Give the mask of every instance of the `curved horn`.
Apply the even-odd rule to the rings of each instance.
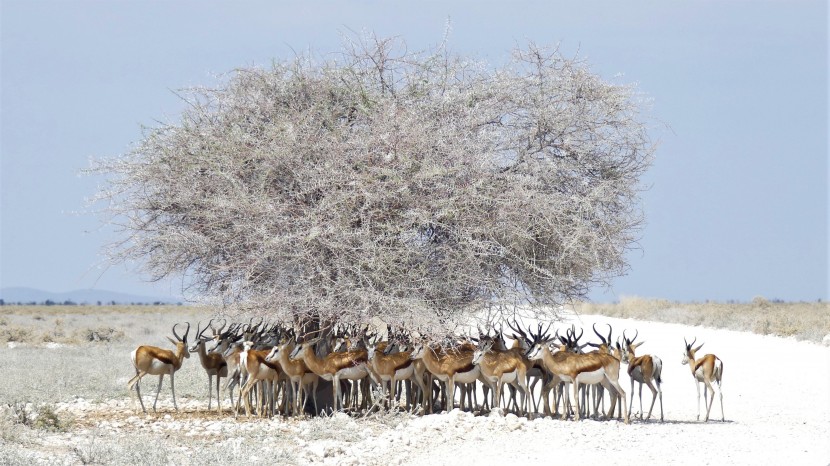
[[[186,322],[187,326],[184,336],[181,340],[184,341],[186,341],[188,336],[191,324],[188,322]]]
[[[594,332],[601,340],[603,344],[607,344],[605,337],[604,337],[598,333],[595,326],[596,324],[594,323],[592,327]]]
[[[582,337],[584,333],[584,329],[580,329],[580,335],[577,337],[576,338],[575,342],[578,342]]]
[[[223,318],[223,322],[222,326],[217,330],[213,332],[219,334],[224,330],[227,325],[227,320]]]
[[[612,340],[612,326],[609,324],[607,324],[609,328],[609,333],[607,339],[607,344],[610,345]]]
[[[517,332],[524,339],[528,342],[532,341],[530,337],[524,332],[518,324],[519,323],[515,321],[516,325],[515,327],[509,322],[508,321],[508,326],[513,330]]]
[[[547,337],[549,330],[552,325],[552,323],[551,321],[545,329],[543,333],[544,336]]]
[[[212,323],[213,319],[212,318],[204,328],[200,330],[200,322],[197,322],[196,338],[197,340],[202,337],[204,333],[208,328],[212,328]]]
[[[635,336],[631,339],[631,343],[632,343],[637,340],[638,335],[638,331],[639,330],[635,329]]]
[[[518,324],[517,321],[515,327],[508,321],[507,323],[510,329],[518,333],[524,337],[526,338],[527,336],[525,333]]]

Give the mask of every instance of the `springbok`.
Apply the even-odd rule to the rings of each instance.
[[[372,369],[376,375],[383,391],[386,391],[385,384],[390,382],[389,399],[390,409],[396,408],[396,387],[398,382],[407,380],[414,379],[420,390],[425,391],[426,389],[421,378],[420,382],[415,375],[415,363],[410,359],[411,351],[399,351],[389,354],[384,353],[389,342],[382,342],[377,338],[369,338],[367,342],[367,358]]]
[[[646,384],[652,392],[653,398],[646,420],[650,419],[656,399],[659,397],[660,401],[660,417],[661,423],[664,419],[663,413],[662,392],[661,385],[662,363],[661,359],[656,356],[649,355],[635,356],[635,350],[645,342],[634,343],[639,333],[637,332],[632,339],[628,339],[623,331],[623,345],[617,344],[622,356],[622,362],[628,365],[628,372],[631,382],[631,390],[632,394],[629,407],[629,413],[633,407],[633,399],[634,385],[635,381],[639,383],[640,419],[643,419],[642,396],[642,390],[643,384]]]
[[[317,337],[307,342],[303,339],[296,341],[296,345],[289,355],[290,360],[302,360],[310,370],[324,380],[332,382],[334,410],[339,411],[343,409],[343,402],[340,392],[340,380],[359,380],[365,378],[369,373],[367,354],[367,350],[362,350],[339,352],[333,352],[321,358],[317,356],[314,350],[314,346],[322,337]],[[364,399],[364,403],[368,403],[368,400]]]
[[[450,412],[454,407],[454,391],[456,384],[474,383],[481,378],[481,369],[472,363],[474,347],[465,344],[443,351],[433,348],[427,344],[420,343],[415,346],[409,358],[416,360],[422,360],[427,371],[437,379],[445,384],[446,410]],[[465,408],[465,396],[462,392],[461,401],[461,409]]]
[[[502,388],[505,383],[509,383],[521,392],[521,405],[518,410],[521,413],[527,414],[528,397],[530,393],[527,383],[527,372],[534,366],[524,355],[524,351],[520,349],[518,351],[513,349],[499,350],[493,348],[495,341],[490,338],[482,341],[473,354],[472,363],[480,368],[482,378],[490,387],[493,391],[492,408],[500,407]]]
[[[314,411],[316,413],[318,409],[316,392],[319,381],[319,376],[309,370],[303,361],[299,360],[292,360],[288,358],[295,346],[295,340],[293,332],[284,336],[264,359],[269,362],[277,362],[290,382],[293,397],[292,410],[295,415],[299,415],[303,412],[303,408],[309,391],[309,386],[313,399]]]
[[[176,346],[176,352],[152,346],[140,346],[131,353],[131,359],[137,373],[127,384],[130,391],[134,385],[143,411],[146,413],[140,391],[140,380],[145,375],[159,375],[159,383],[152,410],[156,412],[156,405],[161,388],[164,375],[169,373],[174,406],[177,412],[178,410],[175,396],[174,373],[181,368],[184,358],[190,357],[187,346],[187,338],[191,324],[187,323],[187,328],[183,337],[179,336],[175,329],[178,324],[174,324],[172,331],[177,340],[175,341],[167,336],[168,340]]]
[[[564,382],[574,384],[575,420],[580,420],[580,412],[578,388],[581,383],[589,384],[600,383],[611,393],[611,404],[609,412],[613,413],[618,397],[623,405],[624,420],[626,424],[630,423],[627,407],[625,405],[625,393],[618,381],[620,365],[620,361],[609,354],[594,353],[578,354],[567,351],[561,351],[551,354],[548,344],[551,340],[546,335],[536,334],[530,334],[533,338],[531,346],[527,354],[528,359],[535,360],[541,360],[547,370],[557,376]],[[567,387],[563,392],[566,406],[569,403]],[[561,417],[565,419],[567,412],[567,408]]]
[[[695,359],[695,354],[703,345],[703,343],[695,348],[692,348],[696,341],[696,337],[690,345],[684,337],[685,351],[681,364],[689,364],[692,374],[695,379],[696,383],[698,398],[698,409],[697,420],[699,420],[700,414],[700,384],[704,383],[704,398],[708,398],[706,415],[704,421],[708,422],[710,411],[712,407],[715,393],[712,381],[716,382],[722,414],[722,421],[726,421],[723,410],[721,384],[723,369],[723,364],[721,360],[713,354],[707,354],[700,359]]]
[[[214,336],[215,345],[207,351],[208,355],[216,354],[223,358],[226,364],[227,370],[227,380],[224,387],[228,390],[230,405],[238,411],[240,407],[235,398],[233,390],[235,386],[240,384],[240,358],[239,356],[242,351],[242,345],[237,341],[242,339],[243,335],[236,333],[239,329],[239,325],[233,325],[228,330],[220,334]]]
[[[220,354],[207,352],[205,346],[206,342],[215,340],[225,327],[224,323],[218,331],[212,327],[212,319],[205,328],[200,330],[200,324],[197,324],[197,330],[194,344],[190,349],[191,353],[198,353],[201,364],[209,378],[209,398],[208,411],[211,407],[213,384],[212,380],[215,375],[216,377],[217,411],[221,413],[220,378],[228,376],[228,366],[224,359]],[[213,334],[210,338],[204,337],[203,334],[209,327]]]
[[[251,416],[251,401],[249,395],[255,384],[261,381],[257,410],[260,417],[266,416],[266,406],[272,416],[273,415],[278,384],[283,370],[276,361],[271,362],[266,360],[271,351],[271,348],[259,350],[253,348],[255,343],[246,340],[239,356],[240,362],[240,367],[244,367],[247,375],[246,381],[240,391],[240,399],[245,399],[245,409],[247,418]]]

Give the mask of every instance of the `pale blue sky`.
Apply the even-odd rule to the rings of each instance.
[[[182,104],[170,90],[218,82],[214,76],[241,66],[269,63],[310,47],[321,53],[338,49],[341,31],[369,29],[381,36],[400,35],[414,49],[439,42],[448,17],[451,21],[450,47],[459,52],[498,63],[516,43],[560,44],[566,55],[580,53],[603,78],[635,83],[652,98],[652,137],[660,142],[643,201],[648,223],[637,251],[630,253],[630,274],[615,281],[612,290],[592,294],[599,301],[631,295],[686,300],[749,300],[758,295],[789,300],[828,300],[828,15],[826,1],[686,1],[588,2],[520,1],[349,2],[73,1],[2,0],[2,181],[0,255],[0,286],[30,286],[52,291],[97,288],[155,296],[176,295],[180,283],[149,284],[125,267],[99,269],[100,248],[114,237],[94,216],[74,214],[95,191],[97,180],[77,176],[90,157],[120,155],[142,136],[140,126],[176,118]]]

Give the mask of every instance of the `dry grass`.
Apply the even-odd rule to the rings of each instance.
[[[191,321],[195,324],[197,319],[205,319],[210,315],[207,310],[197,307],[172,306],[4,306],[0,307],[0,344],[12,342],[38,345],[46,343],[55,343],[69,345],[88,343],[117,343],[160,344],[166,340],[158,337],[148,342],[148,338],[170,334],[170,328],[174,322]]]
[[[192,323],[191,342],[197,321],[206,322],[210,315],[208,310],[196,307],[167,306],[4,306],[0,308],[0,370],[4,375],[0,380],[0,403],[22,402],[51,403],[70,400],[76,396],[93,400],[120,398],[127,395],[126,383],[135,373],[128,355],[137,345],[151,345],[172,349],[168,339],[173,323],[188,321]],[[207,379],[196,357],[191,357],[176,375],[176,395],[205,397],[207,391]],[[153,394],[157,378],[152,376],[141,386]],[[166,380],[162,393],[169,395],[169,380]],[[35,367],[27,361],[40,361]]]
[[[638,319],[697,326],[702,326],[750,332],[766,335],[773,335],[817,342],[821,342],[823,337],[830,333],[830,303],[820,302],[786,302],[770,301],[759,296],[749,303],[724,303],[716,302],[694,303],[682,303],[659,299],[651,299],[635,297],[624,297],[620,302],[611,304],[582,303],[574,307],[577,312],[583,314],[597,314],[612,317]]]

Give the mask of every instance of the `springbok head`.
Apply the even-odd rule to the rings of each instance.
[[[703,342],[695,348],[692,348],[696,341],[696,337],[692,343],[688,343],[684,337],[685,351],[681,362],[683,365],[688,364],[690,360],[694,360],[696,352],[703,346]]]
[[[190,358],[190,353],[187,347],[187,339],[190,327],[190,323],[186,322],[187,326],[186,330],[183,336],[179,336],[176,330],[178,323],[173,325],[172,332],[176,339],[175,341],[171,338],[167,336],[168,340],[176,346],[178,352],[183,352],[185,358]]]

